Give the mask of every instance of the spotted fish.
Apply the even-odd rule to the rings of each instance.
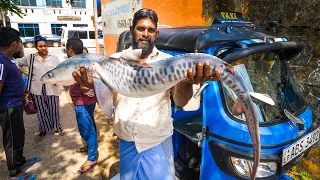
[[[252,169],[251,178],[255,179],[260,158],[260,138],[257,117],[254,106],[247,88],[242,81],[233,70],[232,66],[217,57],[201,53],[192,53],[184,54],[145,64],[137,64],[140,60],[141,50],[140,49],[125,52],[120,58],[114,58],[96,54],[83,54],[72,57],[58,65],[57,67],[43,75],[41,81],[48,84],[57,85],[70,85],[75,83],[72,76],[72,71],[79,71],[80,67],[86,67],[88,75],[93,77],[96,95],[99,105],[106,116],[111,117],[112,113],[113,99],[113,91],[128,97],[138,98],[150,96],[154,95],[169,89],[181,81],[187,78],[187,71],[190,67],[195,73],[195,68],[197,61],[203,64],[206,60],[210,65],[211,71],[215,73],[215,69],[219,69],[221,73],[219,80],[228,85],[237,95],[240,99],[241,103],[245,110],[246,121],[253,144],[254,154],[254,164]]]

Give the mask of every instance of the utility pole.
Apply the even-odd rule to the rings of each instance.
[[[94,18],[93,16],[94,22],[95,37],[96,47],[96,53],[99,54],[100,54],[100,45],[98,39],[98,32],[97,17],[97,0],[93,0],[94,6]]]

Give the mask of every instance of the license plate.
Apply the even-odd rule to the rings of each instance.
[[[319,139],[320,127],[319,127],[295,143],[288,147],[282,151],[282,166],[283,166],[302,153],[318,141],[319,141]]]

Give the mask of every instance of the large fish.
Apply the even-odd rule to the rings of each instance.
[[[254,164],[252,169],[251,178],[255,179],[260,159],[260,141],[259,130],[256,112],[248,90],[240,78],[233,70],[231,65],[216,57],[207,54],[199,53],[192,53],[180,55],[142,65],[137,63],[140,61],[141,49],[125,52],[120,58],[114,58],[96,54],[83,54],[72,57],[58,65],[57,67],[43,75],[41,81],[48,84],[57,85],[70,85],[75,83],[71,73],[74,71],[79,71],[80,67],[86,67],[88,75],[93,77],[96,95],[99,105],[106,116],[111,117],[112,113],[113,99],[113,95],[112,90],[125,96],[137,98],[151,96],[169,89],[181,81],[187,79],[187,69],[192,68],[195,73],[195,67],[197,62],[205,63],[205,61],[209,62],[212,73],[218,68],[221,72],[219,80],[228,85],[237,95],[240,100],[245,112],[246,121],[253,144],[254,154],[253,152]]]

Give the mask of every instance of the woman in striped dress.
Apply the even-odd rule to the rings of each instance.
[[[33,70],[31,83],[31,87],[30,91],[35,102],[37,109],[37,115],[39,126],[39,140],[43,140],[47,132],[53,129],[61,135],[64,135],[59,119],[59,103],[60,87],[58,86],[47,85],[40,82],[40,78],[41,78],[43,74],[57,66],[60,62],[57,56],[48,54],[48,48],[46,38],[39,36],[35,36],[35,46],[38,52],[34,56]],[[19,59],[17,59],[20,66],[26,66],[30,67],[31,58],[31,54]]]

